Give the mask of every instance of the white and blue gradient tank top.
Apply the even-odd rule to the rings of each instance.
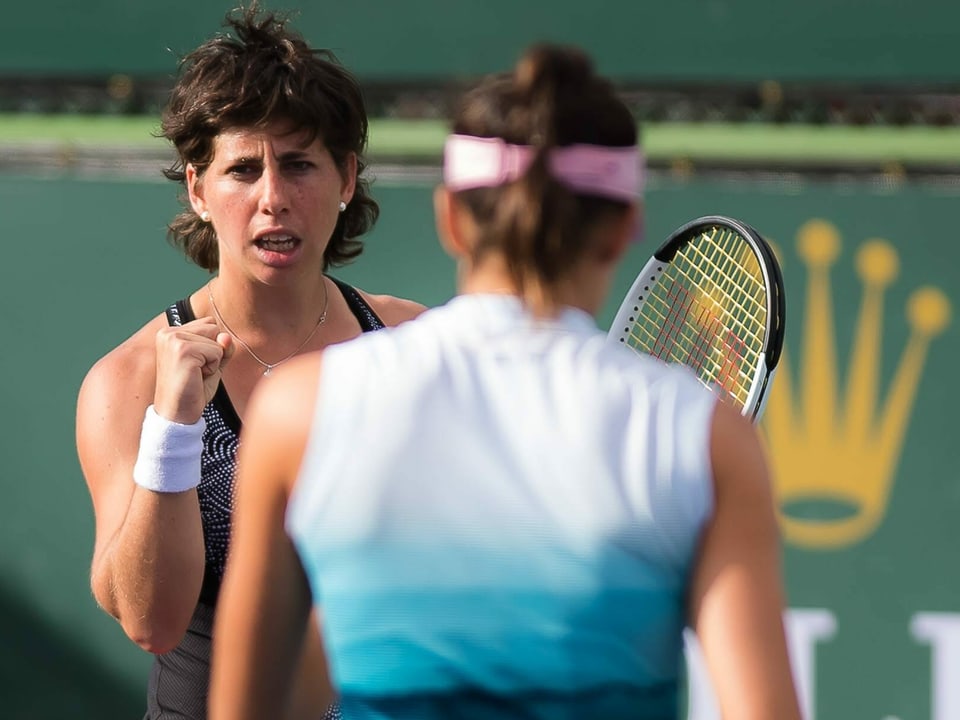
[[[703,525],[713,509],[708,433],[715,399],[691,374],[608,343],[587,313],[569,309],[555,322],[534,321],[512,296],[466,295],[423,314],[417,320],[325,350],[320,396],[303,466],[288,508],[287,523],[321,613],[325,645],[345,718],[604,718],[677,718],[688,580]]]

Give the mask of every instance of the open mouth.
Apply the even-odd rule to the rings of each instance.
[[[266,235],[257,239],[255,243],[258,247],[266,251],[283,253],[293,250],[300,240],[289,235]]]

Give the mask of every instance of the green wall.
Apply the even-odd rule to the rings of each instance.
[[[76,392],[87,367],[149,317],[205,280],[205,274],[187,264],[164,240],[164,224],[176,208],[173,185],[143,181],[0,175],[0,214],[4,219],[4,258],[0,265],[0,302],[5,309],[0,390],[5,425],[0,442],[3,463],[0,528],[0,695],[13,718],[139,717],[148,659],[91,600],[87,578],[93,536],[92,507],[74,453],[73,417]],[[954,410],[960,397],[949,368],[960,344],[956,321],[929,340],[905,414],[902,445],[887,465],[891,488],[877,526],[854,541],[817,546],[785,540],[790,606],[828,619],[832,629],[804,647],[811,654],[814,720],[882,719],[937,720],[960,717],[960,698],[951,706],[954,681],[937,683],[938,672],[956,678],[960,669],[949,665],[953,624],[960,628],[960,576],[955,571],[956,519],[960,514],[960,494],[954,450]],[[870,425],[882,413],[911,332],[905,307],[918,287],[934,287],[953,309],[960,301],[960,249],[954,232],[958,190],[954,186],[704,180],[674,181],[655,178],[648,193],[647,242],[631,250],[600,323],[606,326],[634,271],[660,238],[691,217],[718,212],[744,218],[775,241],[781,253],[788,290],[788,367],[778,377],[773,396],[802,389],[805,366],[825,367],[838,373],[835,401],[841,402],[850,377],[876,371],[877,403]],[[380,182],[374,185],[384,211],[363,259],[339,275],[367,289],[409,296],[432,305],[451,297],[453,267],[434,242],[429,185]],[[856,252],[874,238],[898,256],[899,274],[883,292],[876,351],[848,372],[852,341],[867,325],[860,320],[861,285]],[[809,272],[798,249],[798,238],[814,217],[830,223],[839,235],[838,255],[829,272],[830,293],[825,317],[806,311]],[[812,411],[791,399],[797,423],[770,452],[791,462],[781,475],[794,480],[822,472],[812,458],[830,459],[831,447],[803,434]],[[816,331],[830,336],[834,352],[820,357],[807,354]],[[870,466],[871,447],[864,443],[850,445],[856,468]],[[852,483],[869,495],[880,480],[865,469]],[[827,486],[846,487],[852,479],[826,464]]]
[[[960,72],[953,53],[960,7],[945,0],[923,0],[906,5],[898,0],[808,0],[790,3],[772,3],[761,0],[710,0],[561,2],[496,0],[370,0],[319,2],[267,2],[268,7],[300,9],[299,25],[311,41],[334,48],[354,71],[368,79],[431,79],[473,75],[506,68],[524,45],[542,39],[576,43],[592,50],[602,70],[623,79],[681,81],[817,80],[885,82],[957,82]],[[237,3],[222,0],[84,0],[36,0],[6,4],[0,31],[0,78],[5,74],[103,75],[118,72],[140,75],[169,75],[174,69],[175,58],[217,29],[225,11]]]

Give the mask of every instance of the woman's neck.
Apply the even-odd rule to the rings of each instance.
[[[521,289],[508,271],[503,259],[490,257],[478,265],[468,266],[465,262],[460,269],[458,287],[459,294],[507,294],[521,298],[534,315],[540,317],[554,317],[567,307],[580,309],[595,317],[602,307],[611,281],[612,269],[595,263],[582,262],[549,287],[530,279]]]
[[[269,286],[247,282],[238,283],[222,276],[214,277],[208,285],[209,290],[206,294],[234,329],[241,333],[245,330],[249,333],[290,333],[299,334],[299,329],[315,324],[319,314],[329,303],[330,286],[321,273],[317,278],[309,283],[302,282],[281,286]]]

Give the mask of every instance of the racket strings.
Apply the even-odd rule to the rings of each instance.
[[[718,242],[715,235],[709,238],[712,242],[708,244],[690,243],[684,252],[680,253],[677,261],[677,270],[692,286],[701,288],[704,294],[720,303],[726,315],[736,323],[738,334],[755,336],[761,348],[766,318],[766,290],[759,264],[751,247],[733,232],[727,232]]]
[[[717,228],[709,233],[703,233],[684,247],[669,265],[664,266],[662,278],[652,287],[649,297],[638,309],[627,344],[670,362],[677,362],[691,367],[704,382],[722,387],[742,405],[746,400],[763,348],[766,318],[766,288],[759,263],[750,245],[734,232]]]

